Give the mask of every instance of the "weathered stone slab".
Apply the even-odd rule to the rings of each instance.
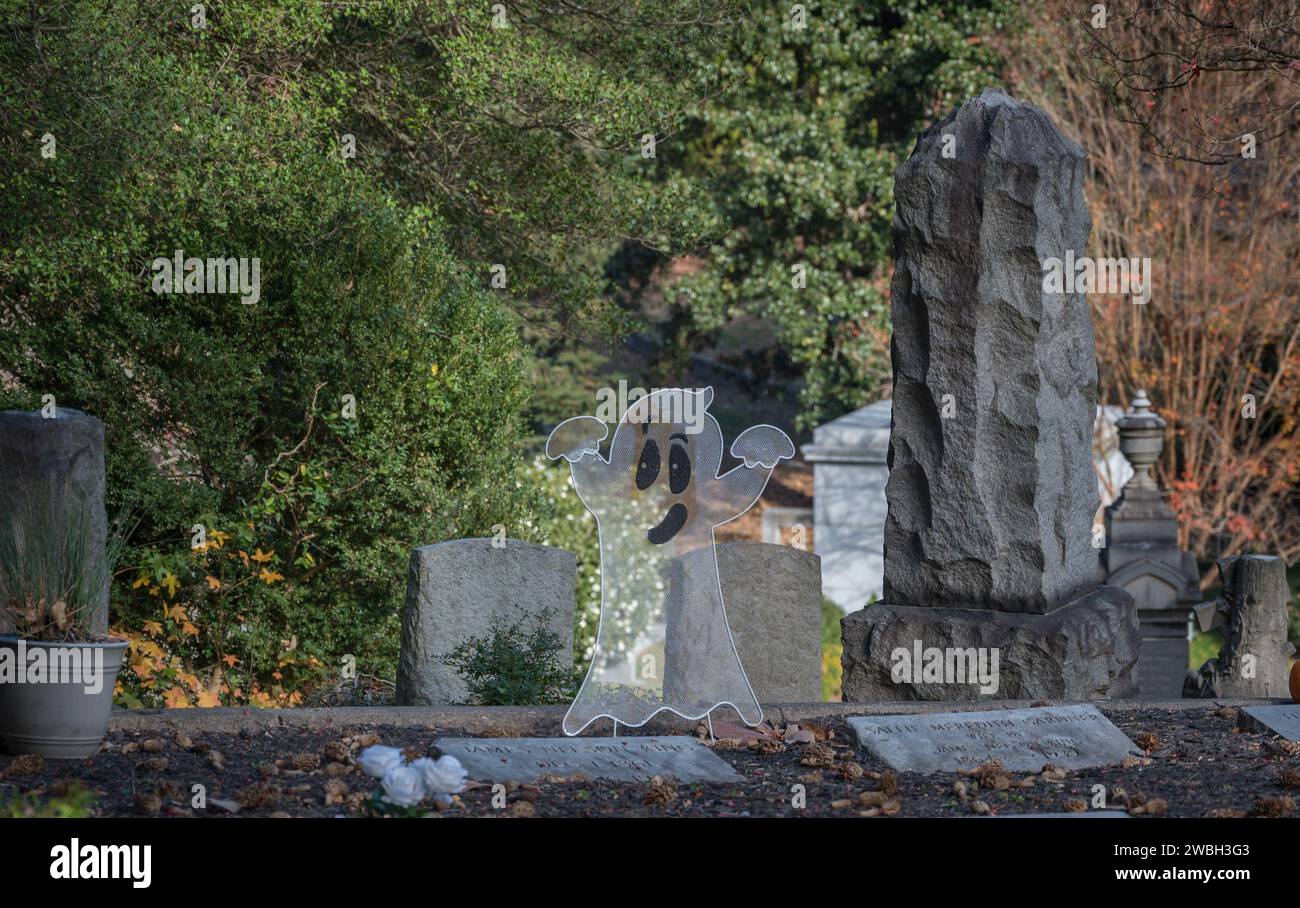
[[[896,770],[924,773],[970,769],[996,758],[1010,771],[1040,771],[1045,763],[1071,770],[1119,764],[1125,756],[1142,754],[1130,740],[1091,704],[1055,707],[905,716],[851,717],[847,719],[863,747]]]
[[[821,700],[821,583],[820,560],[815,554],[788,546],[751,542],[729,542],[716,545],[720,581],[729,625],[742,666],[759,702],[812,702]]]
[[[1276,734],[1293,741],[1300,741],[1300,705],[1293,704],[1251,706],[1240,708],[1238,715],[1238,727],[1249,731]]]
[[[628,782],[647,781],[654,776],[673,777],[683,782],[740,782],[742,778],[732,767],[694,738],[686,736],[636,736],[632,737],[530,738],[449,738],[436,741],[442,753],[454,756],[465,766],[471,779],[484,782],[533,782],[546,775],[568,776],[584,774],[597,779]]]
[[[694,696],[678,686],[687,678],[710,678],[721,657],[734,646],[750,688],[759,702],[805,702],[821,700],[820,573],[818,556],[790,546],[744,541],[697,548],[672,560],[667,573],[677,601],[689,602],[710,595],[696,585],[721,587],[727,623],[669,611],[665,635],[665,692],[670,699]],[[711,562],[716,557],[717,571]]]
[[[495,623],[507,627],[519,624],[528,632],[538,619],[564,643],[559,659],[571,662],[576,570],[575,555],[557,548],[509,539],[502,544],[488,538],[454,540],[413,550],[402,624],[401,645],[396,684],[396,698],[398,705],[445,705],[467,702],[468,694],[463,678],[444,660],[457,646],[471,638],[489,636]]]
[[[1088,810],[1076,812],[1056,812],[1034,813],[1004,814],[993,815],[993,818],[1019,818],[1042,819],[1068,819],[1089,817],[1090,818],[1131,818],[1127,812],[1116,810]]]
[[[1223,589],[1218,599],[1196,608],[1203,630],[1221,626],[1225,640],[1219,654],[1186,677],[1183,690],[1184,697],[1249,699],[1284,697],[1289,694],[1289,669],[1294,647],[1288,640],[1287,604],[1290,598],[1285,563],[1276,556],[1249,554],[1222,559],[1218,563]]]

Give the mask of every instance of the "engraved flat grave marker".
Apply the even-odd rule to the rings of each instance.
[[[1131,818],[1127,812],[1118,810],[1105,810],[1099,809],[1074,812],[1057,812],[1035,813],[1005,814],[994,815],[990,818],[1019,818],[1042,819],[1107,818],[1111,819],[1122,818]]]
[[[1238,727],[1250,731],[1276,734],[1292,741],[1300,740],[1300,705],[1289,704],[1261,705],[1244,707],[1239,711]]]
[[[734,769],[697,740],[686,736],[645,736],[610,738],[461,738],[438,739],[437,744],[442,752],[457,757],[465,767],[471,779],[486,782],[533,782],[547,775],[570,776],[581,773],[596,779],[645,782],[654,776],[671,776],[682,782],[741,782],[742,778]]]
[[[1092,705],[900,716],[848,717],[861,746],[896,770],[926,773],[970,769],[997,758],[1008,771],[1040,771],[1045,763],[1071,770],[1118,764],[1128,755],[1142,755],[1135,745]]]

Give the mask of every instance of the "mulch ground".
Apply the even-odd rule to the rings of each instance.
[[[723,726],[713,750],[746,780],[739,784],[616,783],[579,778],[508,786],[505,807],[494,807],[491,786],[474,787],[458,795],[451,807],[429,813],[440,817],[565,816],[895,816],[932,817],[1060,812],[1086,809],[1094,799],[1094,785],[1106,786],[1108,808],[1140,816],[1291,816],[1300,790],[1300,743],[1236,729],[1236,710],[1207,704],[1205,709],[1164,710],[1138,706],[1102,706],[1102,711],[1148,754],[1119,766],[1070,772],[1007,773],[995,765],[971,767],[959,774],[895,774],[855,744],[848,726],[837,717],[800,723],[805,734],[786,734],[805,743],[782,743],[778,735],[743,741],[734,726]],[[373,742],[406,748],[410,756],[437,755],[438,734],[461,737],[458,731],[373,726],[331,731],[296,729],[196,736],[113,732],[94,758],[71,762],[0,756],[0,804],[20,796],[35,804],[78,784],[93,795],[92,814],[103,816],[365,816],[377,785],[354,765],[355,754]],[[204,785],[207,807],[193,808],[194,785]],[[795,785],[803,785],[807,806],[793,807]]]

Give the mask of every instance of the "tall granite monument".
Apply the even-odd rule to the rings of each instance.
[[[1099,499],[1089,451],[1097,396],[1097,371],[1088,301],[1082,293],[1054,293],[1045,287],[1044,270],[1050,260],[1084,256],[1091,223],[1082,190],[1087,161],[1081,147],[1062,135],[1041,110],[989,90],[922,134],[912,155],[896,172],[895,259],[892,298],[894,384],[885,531],[883,600],[843,619],[843,699],[977,699],[978,686],[895,672],[899,649],[999,650],[998,698],[1086,699],[1130,696],[1140,638],[1133,598],[1122,589],[1102,585],[1091,529]]]

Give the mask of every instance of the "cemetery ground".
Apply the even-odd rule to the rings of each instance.
[[[532,784],[471,784],[448,807],[425,812],[429,817],[1002,817],[1026,814],[1083,813],[1096,807],[1096,786],[1104,786],[1107,809],[1138,817],[1271,817],[1292,815],[1300,786],[1300,744],[1238,726],[1240,700],[1163,703],[1097,703],[1097,707],[1142,751],[1113,766],[1072,771],[1046,765],[1035,771],[1009,772],[994,764],[964,767],[961,772],[897,773],[859,746],[845,716],[981,708],[974,704],[808,705],[772,708],[766,724],[752,731],[715,714],[713,742],[702,723],[658,720],[626,734],[694,734],[743,779],[734,783],[682,783],[666,777],[630,783],[544,776]],[[30,757],[0,757],[0,803],[6,816],[55,811],[68,804],[93,816],[222,817],[326,817],[370,815],[378,785],[355,765],[358,752],[375,742],[406,749],[408,758],[439,754],[439,741],[460,736],[485,739],[525,736],[565,739],[557,733],[562,710],[550,708],[392,708],[311,709],[287,712],[227,709],[118,714],[98,755],[83,761],[46,761]],[[203,785],[206,807],[194,807],[195,785]],[[804,788],[806,807],[794,807],[796,785]],[[608,724],[597,723],[595,737],[608,736]]]

